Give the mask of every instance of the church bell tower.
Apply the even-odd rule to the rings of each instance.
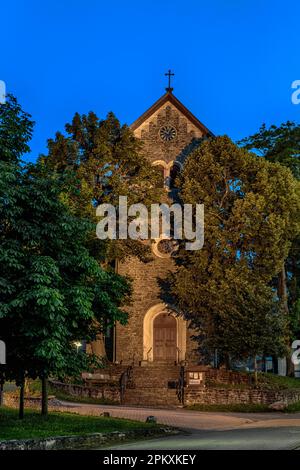
[[[163,300],[162,289],[163,282],[169,272],[175,269],[174,256],[175,245],[171,239],[161,238],[150,242],[154,260],[144,263],[133,257],[121,264],[118,271],[122,275],[129,275],[133,281],[133,296],[132,303],[128,309],[129,316],[127,325],[117,324],[115,330],[115,361],[123,364],[140,363],[177,363],[195,360],[194,343],[191,338],[192,333],[189,326],[175,306]],[[168,86],[164,95],[159,99],[130,126],[135,136],[143,142],[144,155],[163,177],[164,188],[168,196],[174,188],[175,175],[182,169],[186,157],[203,139],[213,135],[174,95],[170,79],[175,75],[169,70],[166,74],[168,78]]]

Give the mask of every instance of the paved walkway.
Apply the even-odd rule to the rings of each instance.
[[[300,413],[292,414],[278,413],[232,413],[210,412],[200,412],[181,409],[168,409],[146,408],[124,406],[95,405],[76,403],[72,403],[61,401],[62,406],[59,410],[67,410],[85,415],[99,415],[104,412],[109,412],[111,416],[115,417],[124,418],[140,421],[145,421],[147,416],[152,415],[156,416],[158,423],[188,430],[225,430],[241,428],[262,428],[294,426],[300,426]]]

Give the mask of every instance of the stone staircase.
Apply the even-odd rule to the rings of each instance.
[[[167,364],[158,364],[156,363],[152,365],[133,367],[132,376],[131,380],[128,382],[124,397],[123,404],[128,405],[152,406],[175,407],[180,405],[176,387],[179,377],[180,371],[180,366]]]

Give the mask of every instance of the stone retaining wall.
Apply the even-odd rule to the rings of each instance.
[[[212,387],[205,385],[199,388],[195,386],[186,387],[184,391],[184,405],[205,404],[218,404],[222,405],[233,404],[258,404],[269,405],[277,402],[281,402],[287,405],[300,401],[300,389],[278,390],[274,390],[247,388]],[[93,387],[71,384],[66,384],[56,381],[49,381],[55,390],[59,390],[71,396],[85,398],[93,398],[99,400],[99,404],[120,404],[120,391],[118,386],[105,384]],[[147,406],[151,397],[156,394],[158,390],[154,387],[153,389],[128,389],[127,396],[130,392],[131,399],[128,403],[132,405],[136,404]],[[6,406],[14,407],[18,407],[18,397],[16,394],[4,393],[4,402]],[[41,407],[41,402],[40,398],[25,398],[25,407],[37,409]],[[49,409],[61,410],[62,406],[61,402],[53,397],[49,397]],[[168,394],[175,391],[166,389],[166,393],[165,404],[168,405]],[[225,380],[227,374],[221,375],[219,370],[218,381]],[[241,380],[241,377],[230,377],[233,383],[234,379]],[[244,375],[241,383],[248,378]],[[152,398],[151,405],[155,406]],[[145,395],[145,391],[150,393]],[[141,401],[142,393],[144,393]]]
[[[210,381],[218,383],[235,384],[244,384],[248,385],[251,381],[251,377],[249,374],[245,373],[238,372],[212,368],[208,368],[204,370],[204,381]]]
[[[242,389],[244,390],[235,389],[209,388],[195,389],[187,388],[185,391],[185,405],[204,404],[225,404],[264,404],[269,405],[276,402],[283,402],[287,404],[291,404],[300,401],[300,389],[290,390],[282,390],[278,391],[253,389]]]
[[[118,442],[130,439],[149,438],[147,437],[174,435],[178,434],[178,430],[166,427],[156,427],[158,428],[143,429],[139,429],[121,432],[116,431],[108,433],[95,433],[83,436],[61,436],[45,438],[0,441],[0,451],[5,450],[58,450],[71,449],[75,450],[101,447],[111,442]]]
[[[14,408],[18,408],[19,406],[19,394],[17,393],[5,392],[4,395],[4,405],[8,407]],[[25,397],[24,399],[24,403],[26,408],[39,409],[41,408],[41,398],[39,397]],[[60,406],[60,402],[54,397],[49,397],[48,399],[48,403],[49,409],[53,408],[54,407]]]
[[[78,397],[91,398],[98,399],[99,401],[115,403],[120,403],[120,390],[119,385],[113,385],[103,384],[95,386],[86,386],[71,384],[66,384],[61,382],[50,380],[49,383],[57,390],[66,393],[71,396]]]

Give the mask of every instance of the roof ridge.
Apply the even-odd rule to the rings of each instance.
[[[160,108],[165,102],[169,101],[180,111],[197,127],[206,133],[212,136],[215,135],[190,111],[186,107],[171,91],[168,91],[163,95],[151,106],[136,120],[130,125],[131,130],[136,130],[140,125]]]

